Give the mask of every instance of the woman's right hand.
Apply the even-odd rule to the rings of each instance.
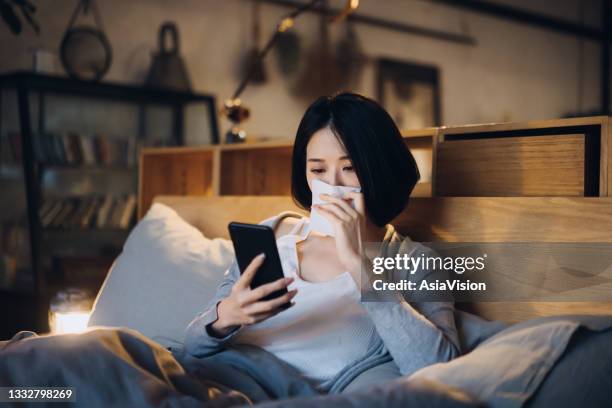
[[[286,309],[281,307],[287,303],[296,295],[297,289],[292,290],[281,296],[271,300],[261,301],[262,298],[278,290],[285,288],[293,282],[293,278],[282,278],[251,290],[250,284],[257,271],[264,261],[266,255],[262,253],[254,258],[241,276],[232,287],[230,295],[222,300],[217,305],[217,320],[211,324],[212,334],[218,337],[224,337],[236,328],[243,325],[250,325],[267,319]]]

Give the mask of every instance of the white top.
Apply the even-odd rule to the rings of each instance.
[[[282,236],[276,241],[285,277],[295,277],[289,289],[297,288],[298,292],[294,298],[294,306],[262,322],[244,327],[233,340],[237,343],[256,345],[272,353],[277,357],[293,366],[307,377],[315,381],[324,381],[333,377],[348,365],[363,358],[371,345],[377,338],[375,327],[369,315],[360,303],[360,291],[347,271],[330,280],[323,282],[310,282],[302,280],[299,275],[299,265],[296,245],[299,241],[304,240],[310,231],[308,218],[303,218],[292,230],[289,234]],[[302,234],[296,234],[304,226]]]

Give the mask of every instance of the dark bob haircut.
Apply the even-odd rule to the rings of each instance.
[[[354,93],[341,93],[334,96],[320,97],[307,109],[298,127],[293,150],[292,169],[292,195],[294,200],[300,207],[309,210],[312,202],[312,193],[307,183],[306,170],[306,158],[307,146],[313,134],[328,126],[347,151],[360,183],[364,198],[367,216],[375,225],[382,227],[396,217],[406,206],[413,188],[420,178],[419,172],[414,158],[408,149],[396,125],[388,113],[376,101]]]

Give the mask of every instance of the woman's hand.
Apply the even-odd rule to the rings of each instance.
[[[362,193],[353,192],[345,194],[342,199],[325,194],[321,194],[320,198],[326,202],[323,204],[313,205],[324,217],[330,221],[333,226],[335,234],[335,241],[338,254],[340,260],[346,269],[350,271],[354,278],[358,277],[361,271],[362,257],[362,246],[365,217],[365,207]],[[355,209],[348,203],[351,201],[355,204]]]
[[[261,254],[254,258],[241,276],[235,283],[229,296],[223,299],[217,306],[218,319],[210,325],[214,334],[218,337],[224,337],[236,328],[242,325],[250,325],[267,319],[286,309],[280,307],[290,302],[297,293],[297,289],[289,291],[285,294],[271,300],[261,301],[262,298],[278,290],[283,289],[293,282],[293,278],[282,278],[270,283],[262,285],[254,289],[250,289],[251,282],[257,271],[264,261],[265,255]]]

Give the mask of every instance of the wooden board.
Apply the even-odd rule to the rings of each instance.
[[[213,194],[214,165],[213,160],[214,152],[210,150],[199,150],[201,151],[184,152],[179,155],[169,154],[141,154],[140,160],[139,179],[138,215],[140,219],[149,207],[155,196],[162,194],[189,195],[193,196]]]
[[[612,242],[612,198],[510,197],[456,197],[452,198],[414,198],[406,209],[394,222],[399,231],[417,241],[490,242]],[[255,197],[251,196],[233,197],[187,197],[164,196],[154,199],[175,209],[182,217],[202,231],[208,237],[228,237],[227,224],[231,221],[257,222],[286,210],[299,210],[289,197]],[[489,319],[515,322],[535,317],[563,314],[612,314],[612,303],[600,302],[488,302],[465,304],[460,306]]]
[[[290,195],[291,187],[291,176],[292,150],[287,148],[273,147],[269,148],[231,150],[221,151],[220,195]]]
[[[568,135],[513,137],[460,140],[449,140],[437,145],[436,196],[583,196],[585,192],[584,182],[585,172],[585,136],[580,134]]]
[[[467,135],[475,139],[501,133],[522,136],[542,134],[566,134],[587,133],[598,139],[599,149],[599,196],[609,196],[612,191],[612,138],[612,127],[609,116],[594,116],[588,117],[541,120],[534,120],[523,122],[489,123],[446,127],[440,127],[435,135],[434,152],[435,157],[438,144],[457,136],[463,136]],[[433,190],[437,192],[435,173]],[[432,170],[436,173],[436,165]],[[437,162],[434,156],[434,164]]]

